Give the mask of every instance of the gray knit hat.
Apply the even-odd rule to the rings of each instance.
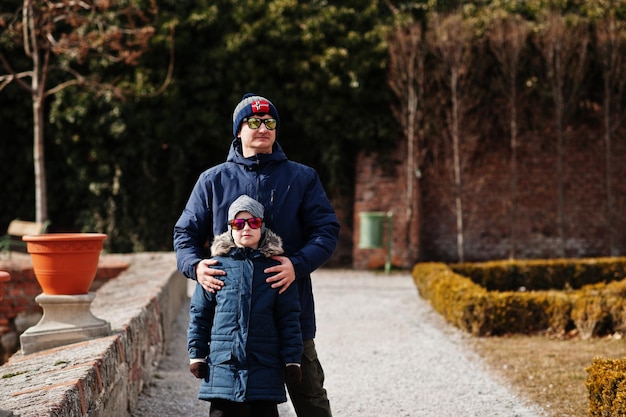
[[[262,204],[250,197],[246,195],[240,195],[230,206],[228,212],[228,221],[235,219],[236,215],[241,212],[249,212],[252,216],[257,217],[263,218],[264,214],[264,208]],[[265,230],[265,223],[263,223],[261,229],[262,235]],[[230,232],[232,229],[229,223],[228,228]]]
[[[243,96],[241,101],[236,107],[233,113],[233,136],[236,138],[242,123],[243,119],[255,114],[269,114],[277,120],[277,130],[280,125],[280,120],[277,109],[268,99],[258,95],[250,93],[248,93]]]

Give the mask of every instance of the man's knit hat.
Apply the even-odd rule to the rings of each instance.
[[[249,117],[254,114],[269,114],[277,120],[277,130],[280,126],[280,120],[278,112],[274,105],[268,99],[258,95],[250,93],[246,93],[243,97],[239,104],[236,107],[233,113],[233,136],[236,138],[241,126],[243,119]]]
[[[235,219],[236,215],[241,212],[249,212],[252,216],[257,217],[263,218],[264,214],[264,208],[262,204],[257,201],[246,195],[240,195],[230,206],[228,212],[228,221]],[[265,230],[265,223],[263,223],[261,229],[262,235]],[[229,231],[233,231],[229,223],[228,227]]]

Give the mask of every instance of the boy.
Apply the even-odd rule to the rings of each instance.
[[[211,254],[218,263],[214,267],[226,271],[223,288],[216,293],[211,293],[198,284],[191,300],[188,336],[188,348],[190,356],[190,372],[202,380],[198,398],[211,402],[210,417],[245,416],[278,417],[277,404],[286,401],[285,382],[290,386],[299,385],[301,378],[300,363],[303,347],[299,318],[300,305],[296,286],[292,286],[281,294],[267,283],[265,269],[279,262],[270,258],[282,253],[282,242],[279,236],[264,227],[264,206],[243,194],[230,205],[228,212],[228,231],[216,237],[211,246]]]

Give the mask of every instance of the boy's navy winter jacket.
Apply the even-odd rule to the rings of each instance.
[[[236,247],[228,231],[217,237],[212,246],[213,259],[219,260],[218,268],[227,271],[224,287],[215,294],[206,291],[198,283],[191,300],[188,336],[188,347],[190,358],[207,358],[208,376],[202,381],[198,398],[204,400],[219,398],[237,402],[250,401],[265,401],[286,402],[284,371],[287,363],[300,363],[303,347],[299,321],[300,307],[296,287],[292,286],[282,294],[265,282],[267,275],[262,270],[277,263],[269,258],[280,246],[280,238],[267,229],[258,250]]]
[[[322,265],[332,256],[338,241],[339,223],[316,172],[313,168],[288,160],[279,144],[275,142],[272,154],[261,154],[248,158],[243,158],[240,141],[234,139],[226,161],[203,172],[196,183],[185,208],[174,228],[174,247],[176,252],[178,268],[184,275],[195,280],[195,266],[206,256],[205,243],[227,230],[228,207],[241,195],[245,194],[260,202],[265,208],[265,225],[283,239],[284,256],[290,257],[295,269],[297,286],[302,309],[301,326],[304,340],[315,338],[316,329],[313,297],[310,273]]]

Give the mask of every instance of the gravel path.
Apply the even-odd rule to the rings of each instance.
[[[323,269],[314,273],[313,279],[318,327],[316,345],[326,376],[326,385],[335,417],[414,417],[541,417],[546,415],[541,409],[520,399],[500,380],[488,372],[478,356],[464,347],[468,336],[445,322],[418,294],[409,273],[382,274],[362,271]],[[143,392],[132,417],[208,417],[209,404],[196,399],[198,383],[187,371],[186,332],[188,313],[186,304],[177,318],[175,337],[170,343],[168,353],[159,366],[157,377]],[[281,417],[295,417],[292,406],[288,402],[279,407]]]

